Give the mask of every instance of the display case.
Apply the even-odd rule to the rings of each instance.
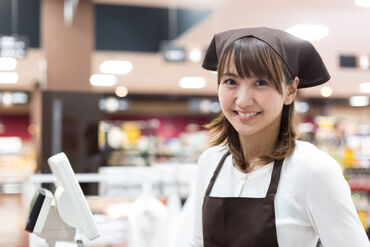
[[[30,142],[22,139],[18,137],[0,137],[0,193],[21,193],[22,184],[27,178],[35,172],[36,168],[36,155],[34,151]]]
[[[154,119],[136,120],[124,120],[102,121],[99,124],[99,131],[98,135],[100,152],[107,154],[107,166],[118,165],[141,166],[148,166],[159,163],[170,163],[174,164],[179,163],[195,163],[202,152],[207,148],[209,141],[209,134],[197,121],[178,118],[169,119],[153,118]]]

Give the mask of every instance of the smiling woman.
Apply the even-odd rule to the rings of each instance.
[[[323,246],[350,247],[369,247],[369,242],[355,210],[348,185],[343,176],[341,168],[335,160],[309,143],[296,140],[293,122],[294,101],[298,88],[312,87],[327,82],[330,77],[320,56],[309,42],[282,31],[268,28],[244,28],[216,34],[209,47],[202,68],[218,71],[218,93],[222,114],[208,125],[216,137],[212,146],[202,154],[198,161],[199,169],[195,208],[195,223],[192,247],[213,247],[217,246],[240,247],[315,247],[320,237]]]
[[[220,134],[214,144],[218,145],[224,142],[228,138],[230,151],[233,156],[235,164],[243,170],[247,169],[251,160],[255,159],[248,150],[241,150],[240,142],[245,140],[239,136],[249,136],[249,141],[253,138],[261,139],[261,133],[269,143],[276,143],[276,147],[265,143],[262,154],[257,154],[264,161],[269,162],[275,159],[281,159],[287,157],[293,150],[295,146],[295,132],[292,124],[294,107],[293,101],[296,94],[298,79],[294,80],[287,67],[276,52],[264,42],[252,37],[245,37],[235,41],[226,48],[220,59],[218,66],[218,82],[219,88],[218,93],[223,114],[208,126],[212,132]],[[285,137],[278,136],[279,132],[284,133]],[[227,132],[220,131],[224,128],[229,128]],[[227,138],[220,133],[227,133]],[[281,131],[279,131],[281,121],[282,121]]]

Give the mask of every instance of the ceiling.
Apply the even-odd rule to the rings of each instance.
[[[367,30],[370,23],[370,8],[362,8],[357,6],[350,0],[261,0],[257,1],[245,0],[95,0],[95,3],[134,5],[157,7],[201,8],[212,9],[213,13],[207,18],[195,25],[175,40],[177,44],[185,47],[189,50],[194,47],[205,48],[215,33],[234,28],[261,26],[266,26],[283,30],[295,24],[321,24],[327,26],[330,31],[329,35],[322,39],[312,42],[321,55],[332,77],[327,84],[333,88],[333,98],[345,98],[355,95],[366,95],[359,92],[358,86],[360,82],[370,81],[370,70],[364,71],[360,69],[344,69],[339,67],[339,55],[370,55],[370,34]],[[121,59],[131,61],[134,65],[133,71],[126,75],[118,76],[118,83],[113,87],[94,88],[93,91],[108,92],[113,92],[116,86],[123,85],[127,87],[130,93],[186,94],[199,95],[216,95],[216,75],[201,68],[200,63],[189,62],[181,63],[169,63],[164,61],[160,53],[111,52],[95,51],[92,56],[91,73],[99,73],[99,65],[102,61],[110,59]],[[0,85],[0,90],[12,89],[23,90],[31,90],[42,74],[42,63],[43,57],[41,49],[30,49],[26,57],[19,61],[17,68],[20,78],[19,82],[15,85]],[[208,83],[204,89],[181,89],[178,85],[178,80],[184,76],[202,76],[206,78]],[[309,97],[320,97],[321,86],[302,90],[301,95]]]

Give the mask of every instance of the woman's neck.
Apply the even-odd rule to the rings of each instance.
[[[266,155],[271,154],[275,149],[278,138],[280,127],[280,120],[279,123],[269,126],[269,128],[262,131],[254,135],[250,136],[245,136],[239,135],[240,144],[243,152],[244,158],[246,163],[251,165],[252,169],[254,164],[256,166],[266,165],[266,162],[261,160],[260,157]]]

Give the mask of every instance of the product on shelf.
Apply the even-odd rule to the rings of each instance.
[[[207,147],[209,140],[208,132],[202,129],[199,124],[193,123],[181,124],[185,126],[177,126],[175,121],[160,122],[158,119],[147,119],[149,120],[127,121],[104,121],[100,122],[99,131],[99,146],[101,151],[107,153],[107,165],[119,165],[142,166],[148,166],[154,163],[192,163],[196,162],[199,156]]]

